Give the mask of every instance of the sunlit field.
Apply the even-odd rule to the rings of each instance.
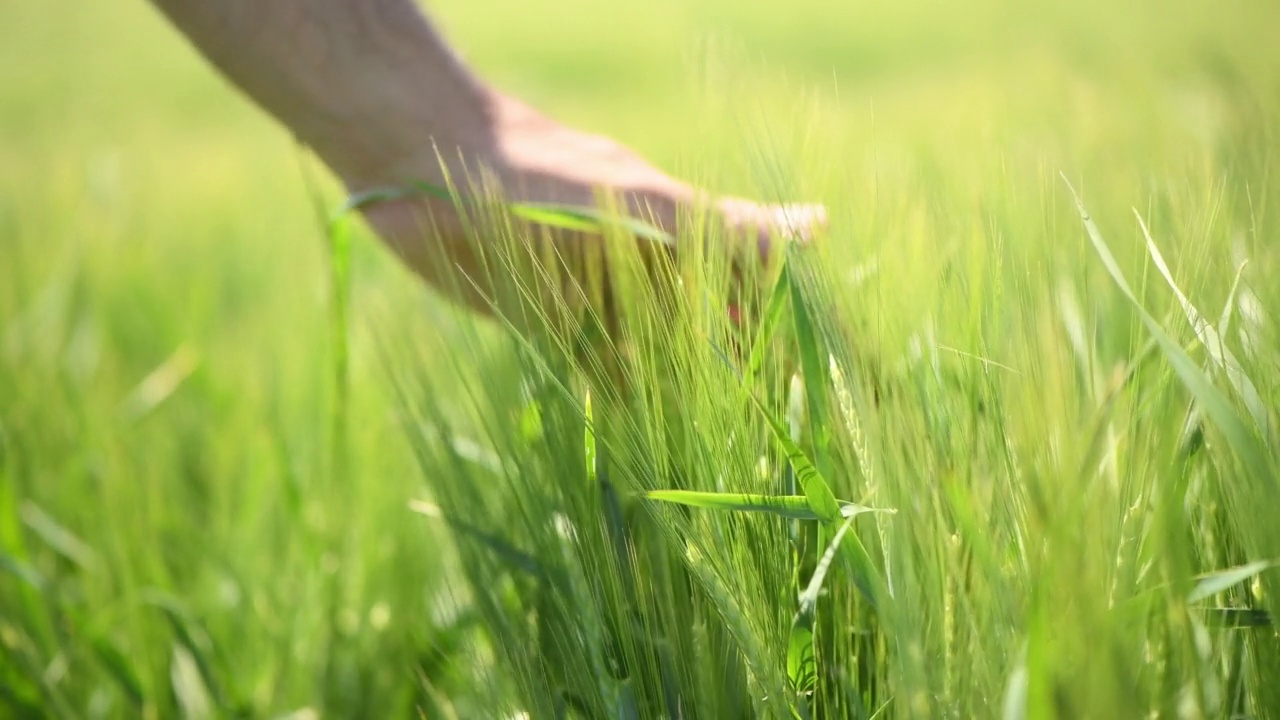
[[[492,320],[457,310],[400,264],[344,204],[341,189],[310,154],[215,75],[147,3],[0,3],[0,717],[45,718],[1280,718],[1280,338],[1280,185],[1280,5],[1267,2],[828,2],[505,0],[432,2],[431,14],[482,76],[570,125],[617,137],[668,170],[721,193],[825,203],[831,224],[813,245],[787,248],[738,286],[716,252],[683,252],[656,293],[633,271],[637,241],[625,225],[605,230],[625,290],[614,343],[588,312],[522,304],[542,276],[508,275],[509,317]],[[476,238],[518,265],[521,233],[492,207]],[[678,247],[707,244],[684,229]]]

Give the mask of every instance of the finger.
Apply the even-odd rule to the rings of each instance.
[[[754,219],[758,251],[761,258],[766,261],[770,259],[775,248],[782,244],[793,243],[804,245],[813,242],[819,233],[826,229],[828,220],[825,206],[813,204],[791,204],[793,205],[769,206],[760,208]]]

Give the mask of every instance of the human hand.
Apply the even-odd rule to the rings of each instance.
[[[682,219],[704,212],[721,231],[714,234],[721,247],[706,248],[709,252],[722,253],[734,268],[767,259],[779,242],[807,242],[826,226],[826,209],[817,205],[764,205],[736,198],[715,198],[673,178],[616,141],[566,128],[511,98],[494,95],[488,107],[487,132],[477,132],[458,145],[458,155],[451,157],[434,145],[408,154],[386,173],[443,187],[447,168],[456,182],[462,173],[479,173],[488,188],[501,192],[504,201],[595,208],[603,192],[616,199],[620,211],[674,236]],[[373,204],[364,210],[371,227],[421,276],[452,299],[484,313],[493,313],[493,297],[502,279],[485,266],[484,238],[475,237],[477,230],[450,200],[420,196]],[[555,250],[567,272],[557,300],[573,302],[578,292],[569,284],[588,287],[593,273],[603,280],[605,294],[612,293],[609,266],[599,251],[602,239],[594,233],[543,227],[526,227],[527,236]],[[680,252],[679,243],[669,248],[643,240],[642,255]],[[616,308],[615,298],[604,297],[605,308]]]

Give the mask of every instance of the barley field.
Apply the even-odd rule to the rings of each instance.
[[[456,310],[402,266],[343,205],[338,185],[288,134],[224,83],[147,3],[0,3],[0,718],[1280,718],[1280,335],[1280,183],[1280,5],[1260,0],[794,2],[505,0],[431,2],[430,13],[481,75],[566,123],[619,138],[664,168],[726,194],[825,203],[831,225],[812,246],[790,248],[739,287],[715,254],[685,254],[669,268],[674,294],[627,284],[620,345],[605,344],[590,318],[567,310],[532,316],[533,333]],[[634,237],[609,229],[626,279]],[[739,325],[719,310],[731,295],[746,309]],[[494,247],[521,239],[493,218]]]

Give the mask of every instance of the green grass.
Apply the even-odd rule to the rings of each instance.
[[[628,292],[625,353],[602,352],[591,323],[568,311],[534,316],[519,292],[548,278],[506,284],[509,325],[459,314],[421,286],[357,223],[316,221],[341,200],[327,176],[313,190],[286,135],[225,88],[143,3],[113,6],[55,1],[0,6],[0,717],[701,717],[1280,717],[1280,582],[1280,373],[1277,187],[1272,171],[1280,161],[1280,11],[1271,3],[868,3],[801,2],[786,9],[722,1],[614,6],[572,0],[441,4],[432,10],[485,75],[570,123],[619,136],[665,166],[725,192],[825,201],[833,222],[819,246],[789,253],[762,281],[743,329],[715,310],[730,293],[718,257],[682,257],[675,293]]]

